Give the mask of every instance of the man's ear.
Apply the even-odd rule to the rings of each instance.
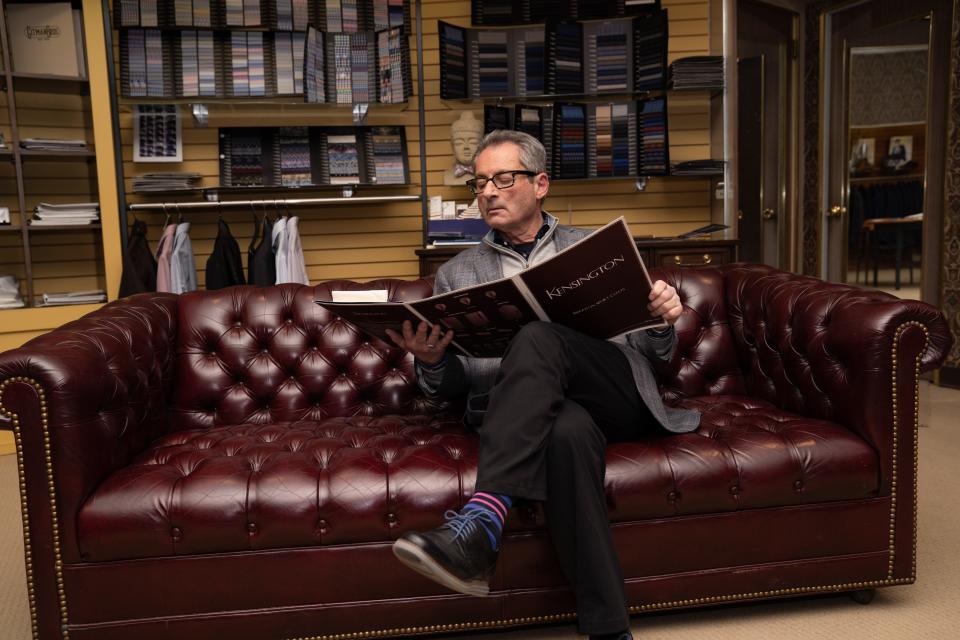
[[[545,173],[541,173],[534,177],[536,188],[536,197],[539,201],[545,198],[549,189],[549,176]]]

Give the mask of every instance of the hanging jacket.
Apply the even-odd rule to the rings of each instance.
[[[287,225],[288,219],[282,217],[277,219],[274,223],[272,231],[272,243],[275,256],[276,284],[280,284],[290,282]]]
[[[264,218],[262,230],[262,236],[259,244],[251,257],[252,273],[248,283],[258,286],[273,286],[276,282],[276,274],[275,257],[272,244],[272,226],[269,220]]]
[[[306,271],[305,260],[298,226],[299,220],[298,216],[294,216],[289,218],[286,225],[289,281],[306,285],[310,284]]]
[[[156,290],[159,292],[172,292],[171,273],[171,258],[177,225],[171,223],[166,226],[158,243],[156,252],[157,260],[157,275]]]
[[[184,222],[177,225],[170,261],[171,292],[178,294],[197,290],[197,277],[191,240],[189,236],[190,222]]]
[[[259,242],[263,241],[260,236],[261,230],[261,220],[254,215],[254,228],[248,248],[247,253],[247,281],[251,284],[256,284],[256,264],[255,257]]]
[[[246,282],[244,275],[239,244],[232,235],[226,222],[221,219],[218,224],[218,233],[214,243],[213,250],[206,263],[206,290],[212,290],[221,289],[226,287],[245,284]]]
[[[124,265],[120,285],[119,296],[124,297],[138,293],[157,291],[157,263],[147,241],[147,224],[141,220],[136,220],[131,230],[126,253],[123,260]]]

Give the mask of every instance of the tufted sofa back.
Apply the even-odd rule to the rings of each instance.
[[[389,298],[395,301],[415,300],[431,295],[432,281],[422,279],[413,281],[383,280],[369,282],[329,281],[314,287],[290,284],[267,288],[235,287],[218,291],[200,291],[182,295],[179,300],[176,375],[171,424],[173,430],[208,428],[216,425],[265,424],[280,421],[321,421],[331,417],[429,413],[433,410],[415,385],[412,356],[398,349],[360,333],[352,326],[315,304],[316,299],[331,300],[333,290],[387,289]]]
[[[780,409],[809,417],[839,422],[864,432],[880,429],[884,404],[878,403],[877,414],[862,425],[863,389],[877,380],[890,380],[892,344],[874,337],[883,333],[893,334],[908,318],[926,318],[932,323],[942,323],[935,308],[919,302],[899,300],[887,294],[792,274],[761,265],[738,263],[711,268],[667,269],[651,272],[652,278],[661,278],[677,287],[685,309],[677,324],[678,346],[673,362],[656,368],[664,399],[675,402],[687,397],[728,394],[749,396],[767,401]],[[931,363],[938,350],[931,347],[923,358]]]

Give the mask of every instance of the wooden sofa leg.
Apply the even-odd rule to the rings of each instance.
[[[876,589],[865,589],[850,592],[850,597],[856,602],[863,605],[871,604],[876,594]]]

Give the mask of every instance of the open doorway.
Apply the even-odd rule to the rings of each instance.
[[[942,222],[945,123],[946,107],[944,92],[949,66],[949,0],[917,0],[909,4],[893,0],[852,3],[824,14],[823,68],[826,72],[822,88],[822,236],[821,271],[830,280],[884,290],[900,297],[936,301],[940,246],[936,232]]]

